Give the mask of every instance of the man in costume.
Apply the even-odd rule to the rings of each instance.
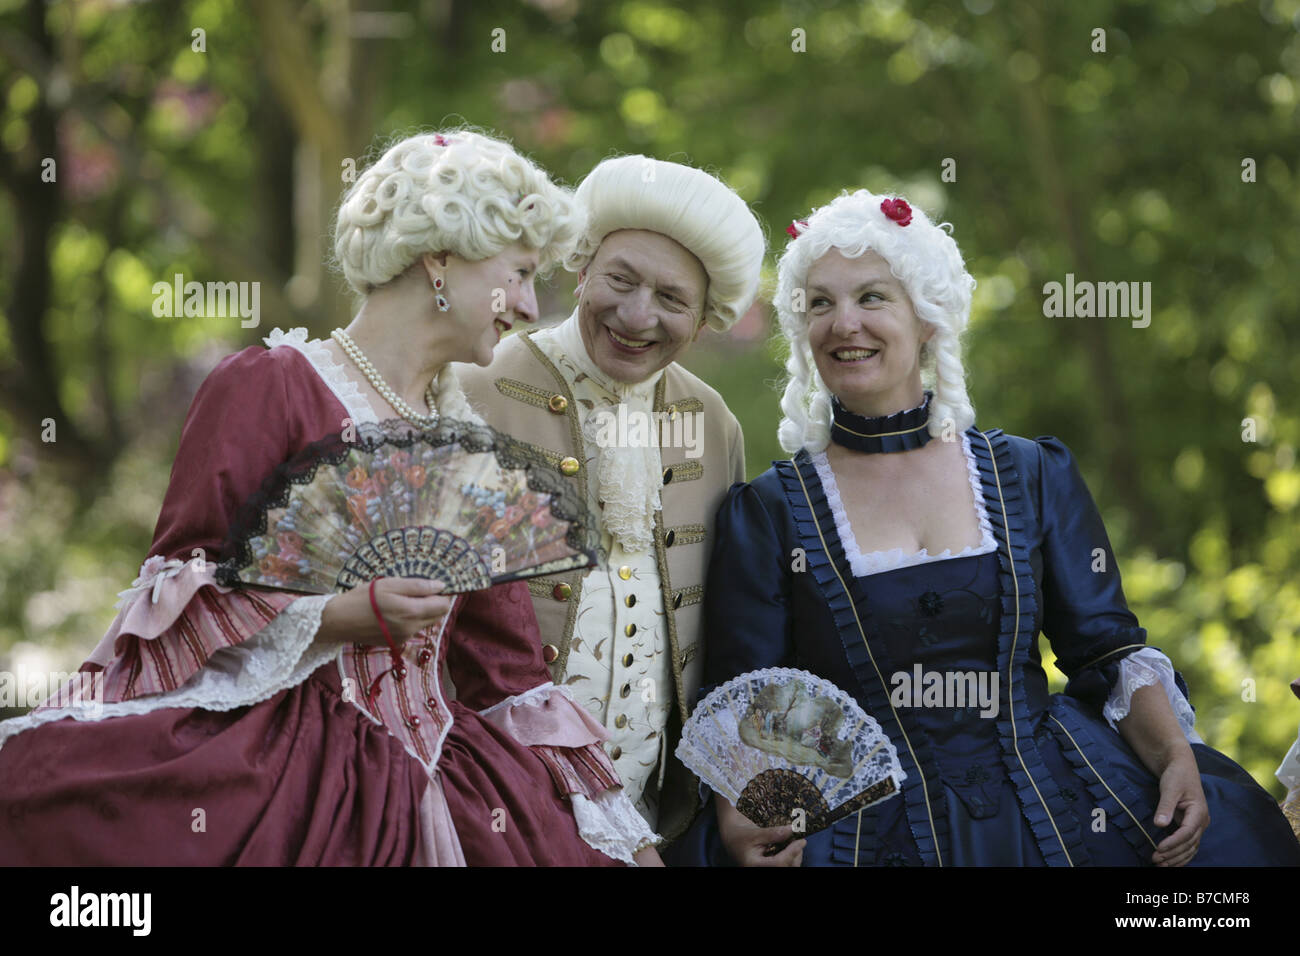
[[[613,735],[605,745],[631,798],[648,823],[670,841],[684,832],[698,808],[698,784],[673,754],[699,687],[702,661],[701,601],[715,512],[730,485],[745,478],[742,433],[718,392],[676,363],[707,325],[723,332],[747,311],[756,296],[765,244],[760,226],[744,201],[719,180],[697,168],[629,155],[600,162],[579,187],[576,199],[588,218],[585,233],[566,266],[579,274],[578,307],[560,326],[516,335],[499,346],[490,368],[464,367],[460,373],[467,397],[489,423],[542,449],[590,502],[608,559],[606,567],[529,581],[546,660],[556,684],[567,688]]]

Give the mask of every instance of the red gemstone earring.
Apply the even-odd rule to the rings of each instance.
[[[436,290],[441,290],[444,285],[444,280],[440,277],[435,277],[433,285]]]
[[[435,300],[439,311],[446,312],[449,310],[449,304],[446,298],[442,295],[438,294]]]

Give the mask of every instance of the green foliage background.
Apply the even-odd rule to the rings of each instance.
[[[1281,794],[1270,774],[1295,736],[1300,706],[1286,685],[1300,674],[1300,475],[1295,381],[1300,377],[1300,228],[1300,0],[852,2],[742,0],[682,6],[645,0],[387,4],[214,0],[143,4],[0,1],[0,656],[0,665],[75,666],[98,640],[146,554],[188,399],[221,354],[258,342],[272,327],[306,325],[318,336],[346,321],[350,305],[337,278],[311,271],[322,259],[343,163],[397,131],[467,122],[503,133],[571,185],[608,154],[637,151],[714,169],[753,203],[779,253],[786,224],[848,187],[901,192],[950,223],[979,285],[965,363],[980,425],[1024,435],[1056,434],[1074,450],[1107,520],[1133,610],[1189,680],[1201,734]],[[728,337],[705,340],[686,363],[718,387],[744,425],[751,477],[781,454],[775,440],[781,359],[766,306]],[[204,281],[262,280],[263,327],[243,330],[235,318],[155,318],[150,287],[179,273]],[[1150,327],[1136,330],[1124,319],[1045,319],[1041,287],[1068,274],[1092,281],[1150,281],[1154,306]],[[545,298],[553,318],[568,310],[573,279],[557,274]],[[60,163],[57,192],[39,179],[52,134]],[[45,419],[55,419],[58,441],[40,440]],[[942,181],[944,159],[955,160],[956,181]],[[30,293],[43,269],[48,300]]]

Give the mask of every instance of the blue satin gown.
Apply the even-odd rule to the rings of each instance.
[[[1127,607],[1103,523],[1067,448],[1052,437],[1034,441],[971,428],[969,436],[996,550],[853,578],[818,472],[807,453],[779,462],[752,483],[734,485],[721,509],[706,591],[706,689],[756,668],[783,666],[806,669],[839,685],[880,722],[896,748],[906,776],[902,794],[809,837],[803,865],[1129,866],[1150,864],[1155,846],[1174,829],[1154,826],[1159,783],[1100,714],[1125,656],[1145,646],[1146,634]],[[1300,845],[1273,799],[1238,764],[1205,745],[1193,744],[1212,820],[1190,865],[1300,865]],[[711,805],[668,855],[669,862],[728,866]],[[955,672],[975,675],[988,695],[984,700],[922,699],[900,677]],[[1064,694],[1050,694],[1037,647],[1040,630],[1050,641],[1060,666],[1070,679]],[[1104,549],[1106,571],[1094,571],[1096,548]]]

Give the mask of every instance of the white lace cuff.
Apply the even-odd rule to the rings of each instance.
[[[333,595],[319,595],[296,599],[259,632],[241,644],[216,651],[190,681],[171,692],[148,695],[124,701],[92,707],[82,704],[65,707],[45,708],[0,724],[0,745],[16,734],[59,719],[95,720],[146,713],[167,708],[196,708],[215,711],[226,711],[258,703],[296,685],[338,653],[338,645],[314,645],[324,607]]]
[[[663,838],[653,832],[621,788],[604,791],[593,800],[581,794],[572,794],[571,799],[574,814],[580,835],[589,845],[612,858],[634,866],[633,854],[644,845],[657,845]]]
[[[1195,716],[1189,703],[1175,683],[1172,663],[1162,652],[1150,647],[1143,647],[1119,661],[1119,676],[1103,709],[1103,714],[1112,728],[1117,730],[1117,723],[1129,714],[1133,694],[1142,687],[1158,683],[1163,686],[1172,708],[1185,737],[1189,743],[1204,743],[1194,730]]]

